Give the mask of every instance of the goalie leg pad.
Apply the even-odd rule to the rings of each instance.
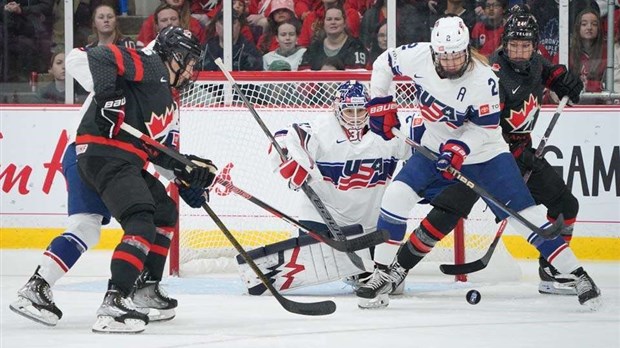
[[[361,273],[359,269],[351,261],[345,253],[337,251],[324,244],[306,235],[301,236],[249,251],[248,253],[266,277],[270,279],[277,290],[283,293],[291,290],[338,280]],[[266,288],[247,264],[241,257],[237,256],[241,278],[251,295],[260,295],[266,292]],[[366,249],[356,252],[360,257],[370,260],[370,252]]]

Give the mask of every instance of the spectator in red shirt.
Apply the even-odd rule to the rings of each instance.
[[[180,15],[179,11],[175,8],[165,3],[162,4],[155,10],[154,15],[157,32],[161,31],[164,28],[170,26],[180,26]]]
[[[574,73],[581,77],[586,92],[601,92],[603,89],[603,79],[605,74],[606,62],[606,44],[600,26],[600,17],[598,11],[591,9],[586,9],[578,14],[574,24],[570,50],[570,70]]]
[[[488,58],[501,44],[502,37],[504,29],[504,13],[506,9],[506,0],[488,0],[483,4],[484,10],[484,14],[481,21],[479,21],[475,24],[471,34],[471,38],[472,46],[478,49],[480,53],[484,55]]]
[[[257,47],[261,52],[266,53],[278,49],[278,42],[276,39],[277,35],[277,31],[279,24],[290,20],[294,18],[296,19],[294,8],[293,0],[272,0],[267,16],[268,26],[259,39]]]
[[[164,2],[173,7],[178,9],[180,14],[180,26],[191,31],[196,36],[200,43],[204,43],[205,39],[205,33],[199,21],[191,16],[189,2],[185,0],[164,0]],[[141,47],[145,46],[153,40],[155,39],[157,33],[154,15],[151,15],[145,20],[137,37],[137,45]]]
[[[344,6],[345,0],[322,0],[322,3],[312,12],[307,15],[303,21],[301,34],[298,40],[298,44],[305,47],[317,39],[323,37],[324,20],[327,9],[339,7],[343,9],[346,20],[346,25],[349,35],[355,38],[358,38],[360,33],[360,24],[361,18],[358,12],[350,7]]]

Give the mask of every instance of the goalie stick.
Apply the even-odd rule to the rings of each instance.
[[[466,274],[476,272],[486,268],[500,240],[506,225],[506,220],[503,220],[498,228],[497,232],[491,244],[485,254],[480,259],[467,263],[457,265],[451,264],[444,264],[440,265],[440,269],[444,274],[453,275]],[[568,101],[568,96],[564,96],[561,100],[537,148],[535,152],[535,157],[541,157],[542,153],[560,115]],[[531,169],[524,174],[524,182],[527,183],[532,173]]]
[[[263,121],[232,76],[226,69],[220,57],[213,61],[216,63],[226,78],[231,84],[256,121],[280,156],[283,160],[287,159],[287,155],[275,139],[273,135]],[[336,240],[341,241],[347,241],[346,237],[342,232],[340,226],[334,221],[333,217],[314,190],[304,181],[301,188],[313,205]],[[348,252],[347,255],[355,266],[365,272],[371,271],[375,265],[366,267],[363,259],[358,255],[352,252]]]
[[[313,238],[341,252],[352,252],[363,249],[385,242],[391,237],[387,230],[377,230],[356,238],[344,240],[345,241],[334,240],[312,230],[293,218],[238,187],[231,182],[225,180],[217,176],[217,182],[229,189],[234,193],[239,196],[264,209],[273,215],[298,228],[305,232]],[[344,230],[351,226],[342,226],[340,230]],[[359,225],[351,225],[357,230]]]
[[[303,315],[317,316],[320,315],[328,315],[334,313],[336,309],[336,304],[330,300],[308,303],[303,303],[290,300],[281,295],[262,272],[232,234],[209,206],[205,203],[202,207],[216,224],[225,236],[231,243],[265,286],[272,294],[284,309],[292,313]],[[187,170],[190,171],[197,165],[178,152],[163,145],[149,137],[127,123],[121,123],[121,129],[144,142],[146,144],[167,155],[186,166]]]
[[[546,228],[540,228],[533,224],[518,213],[501,202],[494,197],[484,189],[477,184],[466,177],[459,171],[449,165],[447,171],[457,179],[482,197],[494,204],[495,206],[514,218],[523,225],[544,239],[550,240],[555,238],[560,235],[563,225],[564,220],[562,214],[560,214],[555,222]],[[393,134],[402,139],[417,151],[427,158],[433,161],[437,161],[437,156],[432,152],[403,134],[398,128],[392,128]]]

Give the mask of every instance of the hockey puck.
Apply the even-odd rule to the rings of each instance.
[[[467,292],[466,297],[467,302],[471,304],[471,305],[475,305],[479,303],[481,299],[481,294],[476,290],[471,290]]]

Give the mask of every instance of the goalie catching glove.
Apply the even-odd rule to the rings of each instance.
[[[213,182],[216,176],[217,168],[212,161],[193,155],[185,155],[186,158],[196,164],[196,167],[191,168],[176,161],[173,171],[178,180],[187,186],[191,188],[204,189],[210,186]]]
[[[465,159],[470,151],[466,144],[457,140],[450,140],[440,146],[440,154],[436,162],[436,168],[441,172],[443,177],[448,180],[454,179],[454,175],[447,170],[451,167],[457,170],[460,170]]]
[[[113,138],[119,133],[121,125],[124,121],[125,117],[125,108],[126,100],[121,91],[117,91],[113,95],[102,97],[95,96],[95,101],[99,109],[94,121],[102,135],[108,138]]]
[[[398,106],[393,100],[393,96],[386,96],[384,97],[379,97],[371,99],[366,105],[370,117],[369,121],[369,125],[372,132],[380,135],[383,139],[388,140],[392,139],[395,136],[392,132],[392,128],[400,129],[400,122],[397,115]]]

